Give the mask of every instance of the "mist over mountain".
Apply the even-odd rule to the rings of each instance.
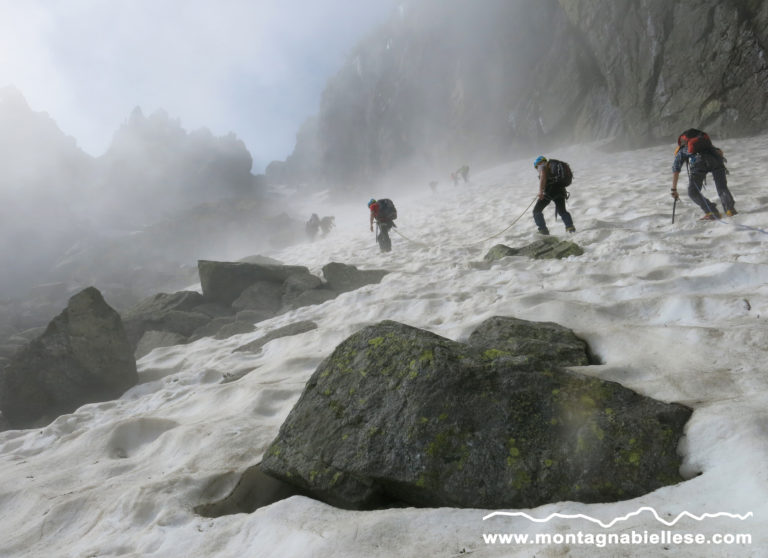
[[[0,266],[3,270],[0,299],[8,299],[0,305],[0,334],[33,326],[50,318],[47,307],[59,305],[77,289],[90,284],[100,285],[117,307],[124,307],[151,293],[188,281],[201,254],[211,255],[231,248],[234,234],[257,249],[268,244],[268,229],[273,231],[290,222],[288,218],[274,220],[279,211],[266,207],[260,177],[251,174],[252,156],[234,133],[218,138],[205,128],[189,132],[162,110],[147,116],[137,107],[116,132],[111,145],[103,156],[94,158],[84,153],[47,113],[32,111],[20,91],[8,86],[0,91]],[[10,301],[26,299],[32,305],[42,305],[39,313],[18,310]]]
[[[705,0],[698,2],[599,0],[574,2],[566,0],[484,0],[476,3],[459,0],[406,0],[388,22],[360,43],[325,89],[318,116],[307,122],[298,135],[296,149],[286,161],[270,164],[266,173],[271,183],[302,183],[361,188],[388,175],[394,178],[415,173],[442,178],[464,163],[481,166],[514,156],[573,142],[616,138],[616,147],[636,147],[676,137],[681,131],[694,125],[722,138],[764,131],[768,115],[768,67],[764,46],[768,37],[768,4],[757,0]]]

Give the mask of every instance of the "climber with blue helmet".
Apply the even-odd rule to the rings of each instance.
[[[566,209],[566,200],[569,196],[566,188],[571,184],[572,174],[570,167],[567,163],[553,159],[549,160],[543,156],[538,156],[534,161],[534,167],[537,171],[539,176],[539,184],[538,199],[533,209],[533,217],[540,234],[549,235],[543,213],[544,209],[551,201],[555,203],[556,212],[562,219],[567,232],[574,233],[575,229],[571,215]]]

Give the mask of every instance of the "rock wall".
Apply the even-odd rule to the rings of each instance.
[[[389,22],[377,29],[352,52],[343,68],[328,82],[318,115],[300,130],[295,151],[285,162],[276,162],[267,169],[268,181],[352,189],[397,172],[443,177],[466,162],[476,167],[569,142],[617,137],[619,146],[634,147],[673,138],[686,127],[703,127],[719,138],[763,131],[768,113],[768,70],[764,47],[768,32],[768,5],[757,0],[646,1],[624,0],[484,0],[470,3],[459,0],[412,0],[401,3]]]

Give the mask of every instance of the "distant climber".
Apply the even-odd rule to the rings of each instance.
[[[324,216],[319,223],[320,229],[323,235],[323,236],[327,236],[331,230],[335,225],[335,216]]]
[[[556,212],[562,217],[566,232],[575,233],[575,228],[570,214],[566,209],[566,200],[569,196],[566,190],[572,180],[572,173],[567,163],[553,159],[549,160],[543,156],[538,156],[534,162],[534,168],[538,171],[539,181],[538,199],[533,209],[533,217],[540,234],[549,235],[549,231],[546,225],[543,213],[543,210],[552,200],[555,204]]]
[[[711,173],[714,181],[717,192],[727,216],[733,216],[737,214],[734,200],[727,186],[725,159],[722,151],[713,145],[708,134],[696,129],[690,129],[683,132],[678,138],[678,145],[672,167],[672,181],[671,194],[674,199],[680,199],[676,188],[683,163],[687,164],[689,177],[688,192],[688,197],[704,211],[704,215],[700,220],[718,220],[721,216],[715,203],[706,198],[701,192],[707,173]]]
[[[376,222],[377,228],[376,239],[379,245],[381,252],[387,252],[391,251],[391,240],[389,236],[389,232],[390,228],[395,227],[394,221],[397,217],[397,211],[392,200],[384,198],[377,200],[372,198],[368,203],[368,207],[370,211],[370,229],[373,233],[373,223]]]
[[[432,192],[434,193],[437,191],[438,181],[434,181],[434,180],[429,182],[429,186]]]
[[[305,229],[307,235],[310,240],[314,240],[320,228],[320,220],[319,216],[315,213],[313,213],[308,221],[306,222]]]
[[[458,169],[457,173],[459,176],[460,174],[463,179],[464,183],[468,182],[469,169],[469,165],[464,165],[459,169]]]
[[[451,174],[451,178],[454,184],[454,186],[458,186],[458,180],[460,176],[466,185],[468,181],[469,169],[469,165],[464,165],[452,173]]]

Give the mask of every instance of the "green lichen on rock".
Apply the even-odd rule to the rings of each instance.
[[[412,505],[492,508],[530,507],[561,500],[600,502],[637,496],[680,479],[677,443],[691,411],[683,406],[654,401],[616,384],[568,371],[565,366],[583,366],[589,362],[587,345],[563,326],[496,317],[483,322],[463,344],[397,322],[385,321],[363,329],[342,342],[315,372],[262,462],[262,470],[328,502],[346,508],[371,508],[392,500]]]
[[[569,241],[561,240],[554,236],[545,236],[528,245],[517,248],[510,247],[502,244],[495,245],[488,251],[484,257],[484,261],[488,263],[496,261],[508,256],[522,256],[537,259],[560,259],[572,256],[581,256],[584,252],[582,248],[576,243]]]

